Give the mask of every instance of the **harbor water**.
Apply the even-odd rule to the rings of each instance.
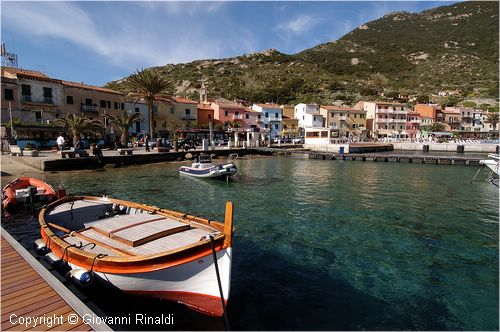
[[[243,330],[499,330],[499,199],[498,188],[484,181],[487,176],[486,170],[471,184],[478,167],[425,165],[397,163],[350,162],[296,159],[288,157],[258,157],[237,159],[238,173],[232,182],[204,180],[178,175],[179,162],[90,171],[47,173],[40,176],[56,188],[65,188],[72,194],[105,195],[158,206],[223,221],[225,200],[235,202],[235,233],[231,294],[228,311],[231,329]],[[113,325],[116,329],[205,330],[224,329],[222,319],[205,316],[177,304],[130,295],[96,284],[80,291],[109,316],[124,316],[139,312],[148,315],[173,314],[173,325]],[[27,247],[39,236],[36,218],[24,219],[14,216],[2,219],[2,225]],[[10,179],[2,176],[2,185]]]

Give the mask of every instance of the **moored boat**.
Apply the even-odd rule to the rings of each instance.
[[[214,164],[211,155],[206,154],[202,154],[196,159],[195,159],[191,166],[181,166],[179,169],[179,173],[182,174],[196,177],[207,178],[226,178],[234,175],[237,171],[237,167],[232,161],[236,159],[238,155],[234,154],[230,155],[228,159],[225,163]]]
[[[37,248],[47,252],[47,259],[53,263],[67,264],[71,269],[70,276],[80,283],[87,283],[97,276],[126,292],[172,300],[209,315],[222,316],[230,294],[231,260],[232,262],[233,204],[226,202],[225,223],[214,221],[152,206],[105,197],[101,198],[88,196],[74,197],[68,196],[49,205],[40,212],[39,217],[42,238],[36,242]]]
[[[58,199],[58,194],[51,185],[40,179],[29,177],[20,177],[8,183],[2,190],[2,208],[6,210],[10,209],[19,204],[28,201],[34,202],[35,201],[47,202],[48,203]]]
[[[480,164],[485,165],[493,172],[498,176],[499,176],[499,171],[500,155],[496,154],[490,154],[488,155],[489,159],[480,160]]]

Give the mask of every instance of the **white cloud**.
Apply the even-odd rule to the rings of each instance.
[[[296,34],[300,34],[312,28],[312,27],[319,22],[311,16],[307,15],[301,15],[290,21],[278,24],[277,29],[282,31],[289,32]]]

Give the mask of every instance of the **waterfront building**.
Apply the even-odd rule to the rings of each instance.
[[[270,138],[273,139],[280,136],[282,131],[282,118],[283,110],[280,105],[272,104],[252,104],[252,110],[256,112],[260,113],[261,117],[262,125],[264,129],[268,129],[269,131]]]
[[[169,137],[170,134],[177,130],[181,130],[196,127],[197,123],[198,102],[189,99],[177,97],[171,98],[166,97],[162,98],[159,98],[159,100],[153,109],[156,133],[156,137]]]
[[[443,117],[443,122],[447,125],[448,125],[450,130],[460,130],[462,121],[460,108],[452,107],[446,107],[443,111],[442,109]]]
[[[230,101],[226,99],[218,99],[210,104],[214,111],[214,118],[223,125],[224,128],[234,127],[234,122],[237,122],[239,127],[244,127],[244,115],[248,110],[248,108],[240,104]]]
[[[420,128],[425,127],[431,126],[434,122],[434,121],[433,117],[429,117],[424,115],[422,115],[419,113],[421,119]]]
[[[408,136],[406,129],[407,115],[409,111],[405,104],[400,103],[368,101],[361,101],[353,107],[357,109],[362,109],[366,111],[367,122],[366,126],[369,136],[380,138],[388,137],[397,138],[404,138]]]
[[[333,129],[339,132],[339,137],[347,137],[360,136],[366,128],[366,111],[362,109],[358,109],[329,105],[331,106],[320,106],[320,113],[323,117],[325,122],[323,126],[332,129]]]
[[[339,137],[339,131],[334,129],[323,127],[304,127],[304,143],[307,145],[320,145],[339,144],[347,141],[345,140],[347,139]]]
[[[294,107],[293,105],[281,105],[281,107],[283,111],[282,113],[283,117],[285,116],[291,119],[293,119],[295,118],[295,114]]]
[[[417,103],[414,108],[414,110],[418,113],[419,113],[422,118],[430,118],[435,122],[441,122],[443,119],[441,108],[441,106],[436,104],[423,104]]]
[[[38,71],[7,67],[2,67],[1,71],[2,99],[2,122],[10,121],[10,114],[12,114],[12,120],[20,122],[25,125],[34,124],[48,124],[55,119],[62,116],[63,85],[61,80],[52,78]],[[9,112],[9,102],[11,112]]]
[[[408,136],[408,138],[419,138],[420,136],[420,127],[422,120],[421,115],[417,112],[408,112],[407,117],[406,127],[406,131]]]
[[[323,117],[320,113],[319,109],[319,105],[315,104],[310,104],[300,103],[294,106],[294,118],[298,120],[299,131],[304,132],[305,128],[311,127],[314,128],[320,128],[324,126],[324,121]]]
[[[461,122],[460,131],[470,131],[479,132],[484,129],[483,122],[483,110],[478,110],[467,108],[458,108],[460,111]]]
[[[289,116],[283,115],[282,118],[282,129],[281,136],[291,138],[299,136],[299,133],[298,120],[294,118],[290,118]]]
[[[149,119],[147,106],[144,101],[139,101],[134,103],[126,102],[125,104],[125,108],[130,114],[135,113],[140,113],[142,118],[141,117],[141,121],[134,123],[129,130],[129,134],[134,137],[141,137],[148,133],[149,133]]]
[[[67,114],[76,114],[98,120],[103,124],[107,141],[111,141],[119,139],[120,133],[116,132],[116,129],[109,125],[105,115],[119,116],[125,109],[124,97],[123,94],[113,90],[69,81],[61,81],[64,95],[62,108],[64,116]]]
[[[198,103],[197,106],[197,123],[199,127],[206,127],[208,128],[210,122],[215,123],[214,114],[214,109],[207,103]]]

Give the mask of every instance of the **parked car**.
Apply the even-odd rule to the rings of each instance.
[[[179,139],[177,145],[179,149],[183,149],[187,151],[187,150],[192,149],[196,149],[197,144],[196,143],[193,139],[189,138],[181,138],[183,139]]]
[[[304,144],[304,137],[300,136],[300,137],[293,138],[292,141],[293,144]]]

